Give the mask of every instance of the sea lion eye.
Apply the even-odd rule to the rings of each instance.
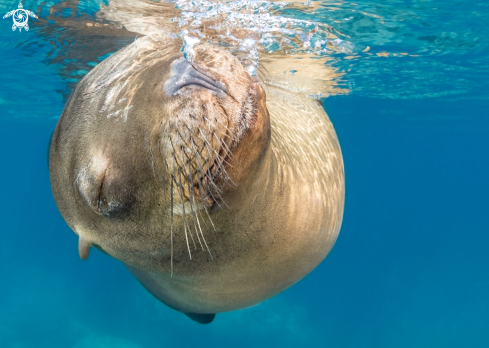
[[[134,202],[132,196],[126,186],[123,179],[117,175],[117,171],[112,168],[106,168],[101,172],[97,172],[95,167],[87,167],[78,174],[77,186],[79,192],[84,199],[85,203],[97,214],[112,218],[121,218],[128,215]]]

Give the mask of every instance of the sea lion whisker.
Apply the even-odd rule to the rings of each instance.
[[[205,116],[203,116],[203,119],[207,121],[207,125],[209,133],[210,132],[214,132],[215,131],[210,128],[210,124],[213,122]],[[221,122],[216,118],[214,119],[221,124],[227,131],[231,132],[228,127]],[[235,139],[228,135],[231,139],[231,140],[235,141]],[[226,132],[225,134],[227,135]]]
[[[227,160],[226,159],[228,156],[229,154],[229,157],[234,157],[232,153],[227,146],[222,146],[226,144],[225,143],[224,140],[221,144],[221,142],[215,133],[213,133],[214,136],[219,143],[220,146],[223,150],[224,154],[221,156],[220,156],[225,163],[232,168],[234,168],[234,166]],[[211,145],[215,152],[217,152],[217,150]]]
[[[192,147],[194,151],[194,155],[195,154],[199,153],[197,152],[194,144],[193,139],[194,138],[190,137]],[[185,152],[185,154],[187,158],[189,163],[191,163],[193,159],[189,153]],[[195,166],[195,169],[198,170],[198,168],[199,167]],[[192,179],[191,171],[190,173],[189,172],[190,176]],[[210,172],[209,173],[209,174],[212,179],[212,176]],[[189,146],[186,147],[191,150]],[[204,136],[204,141],[206,141],[205,137]],[[185,145],[187,145],[187,142],[185,142]],[[193,170],[193,165],[192,168]],[[191,152],[190,150],[189,152]]]
[[[218,119],[216,117],[216,121],[222,125],[226,130],[232,134],[233,132],[224,124]],[[236,142],[237,142],[237,138],[236,138],[232,136],[227,134],[228,133],[223,133],[227,136],[232,140]],[[227,113],[226,116],[227,118]]]
[[[215,203],[221,208],[222,208],[222,205],[218,202],[220,202],[225,206],[228,208],[230,208],[229,207],[220,194],[222,190],[212,181],[210,181],[210,184],[215,188],[215,192],[214,193],[218,196],[218,200],[215,198],[211,190],[209,190],[209,192]]]
[[[219,169],[220,169],[235,187],[237,187],[236,183],[232,180],[230,176],[227,172],[225,168],[224,169],[223,161],[215,149],[211,144],[210,146],[211,148],[216,155],[216,156],[219,166],[218,170]],[[224,160],[224,161],[230,165],[227,161]]]
[[[207,223],[205,222],[204,215],[202,212],[203,209],[199,209],[197,213],[200,218],[199,220],[201,220],[205,228],[206,226],[207,228]],[[196,195],[196,191],[194,186],[193,188],[195,196],[196,204],[198,204],[198,200],[199,200]]]
[[[187,184],[189,195],[189,201],[190,205],[191,213],[193,217],[192,222],[193,222],[197,238],[202,250],[204,250],[202,243],[201,243],[199,235],[195,221],[196,221],[197,217],[194,209],[193,206],[191,194],[191,180],[190,161],[189,164],[189,174],[190,178],[187,178],[186,173],[186,169],[185,164],[183,168],[184,172],[183,175]],[[183,152],[182,155],[183,157]]]
[[[232,148],[236,147],[237,142],[234,142],[234,141],[228,145],[225,140],[226,139],[222,138],[220,140],[225,148],[226,148],[228,154],[230,154],[230,157],[233,158],[234,158],[234,155],[231,149]],[[223,134],[226,136],[227,136],[227,134]],[[231,139],[232,141],[232,138]]]
[[[215,187],[217,191],[216,192],[219,197],[220,201],[227,207],[229,208],[229,206],[225,203],[220,194],[221,189],[215,184],[212,177],[209,177],[210,183]],[[209,155],[210,160],[211,159],[213,158],[211,154],[209,149],[208,144],[209,143],[204,134],[201,131],[201,133],[204,138],[204,144],[206,148]],[[221,208],[221,205],[216,201],[216,202]],[[210,167],[211,166],[208,166],[208,172]]]
[[[237,142],[237,139],[226,133],[223,134],[226,136],[234,142]],[[217,118],[216,121],[220,123],[225,129],[226,127],[226,130],[232,133],[230,129],[220,121]],[[211,122],[205,117],[204,115],[204,119],[208,122]],[[211,132],[214,133],[214,131]]]
[[[182,145],[180,149],[182,152],[182,165],[184,166],[185,161],[184,160],[185,156],[185,152],[183,147]],[[171,146],[173,150],[173,157],[175,157],[175,153],[177,152],[172,141],[171,135],[169,138],[170,140]],[[179,132],[177,130],[177,133],[183,141],[183,138]],[[191,160],[190,157],[189,160]]]
[[[215,181],[210,181],[210,184],[215,188],[216,192],[217,193],[219,194],[222,190],[213,182]]]
[[[199,131],[204,141],[204,145],[206,145],[208,142],[207,138],[205,136],[201,130],[199,128]],[[208,166],[207,168],[209,180],[212,181],[213,181],[213,177],[210,171],[210,167],[212,166]],[[212,161],[214,163],[213,158],[209,150],[207,149],[210,161],[211,159]]]
[[[214,182],[213,179],[214,179],[210,172],[210,169],[215,163],[213,160],[211,165],[210,163],[207,167],[207,168],[209,175],[208,174],[209,182],[216,188],[218,195],[221,190]],[[209,155],[209,158],[212,159],[214,159],[213,158],[208,147],[208,142],[206,138],[204,136],[204,145]],[[205,163],[207,163],[206,161]],[[219,198],[221,198],[220,196]]]
[[[205,176],[202,164],[200,160],[200,156],[197,150],[196,149],[192,137],[191,139],[191,143],[198,162],[198,164],[202,180]],[[204,196],[203,191],[201,185],[201,179],[197,179],[201,196],[202,202],[205,208],[206,208],[206,206],[204,202]],[[211,196],[213,201],[220,206],[219,204],[215,198],[212,194],[212,192],[208,191],[208,192]],[[208,169],[210,182],[213,183],[212,178],[210,172],[208,167]],[[207,213],[207,208],[206,211]]]
[[[209,149],[209,142],[205,138],[204,145],[206,148],[209,155],[209,158],[212,159],[213,159],[213,155],[212,157],[210,150]],[[213,149],[216,154],[217,159],[216,157],[216,159],[218,160],[220,159],[218,154],[219,153],[215,152],[214,147]],[[213,161],[214,163],[216,162],[214,161]],[[219,169],[218,167],[217,169]]]
[[[200,168],[201,176],[204,177],[205,175],[203,171],[203,169],[202,165],[200,161],[200,157],[195,147],[193,140],[193,138],[191,138],[191,144],[194,152],[196,156],[196,158]]]
[[[212,123],[210,119],[209,119],[205,116],[203,116],[203,118],[206,122],[207,120],[208,125],[210,123]]]
[[[215,198],[210,190],[207,190],[208,193],[211,197],[213,201],[214,202],[219,205],[216,198]],[[204,179],[206,175],[205,175],[201,164],[199,162],[201,175],[202,180]],[[212,183],[213,183],[212,179],[209,179],[209,182]],[[198,180],[200,186],[200,179],[201,181],[200,177]],[[207,174],[210,175],[210,174],[211,173]],[[203,194],[202,197],[204,197]],[[209,172],[209,169],[208,170]]]
[[[237,142],[236,138],[233,137],[228,135],[227,133],[223,133],[223,136],[225,136],[229,138],[233,143],[236,143]]]
[[[179,188],[180,198],[182,203],[183,219],[184,225],[184,229],[186,240],[188,250],[190,258],[191,260],[191,253],[187,234],[187,230],[186,217],[184,204],[182,188],[181,181],[180,169],[179,172]],[[174,166],[174,171],[175,169],[175,155],[173,152]]]
[[[210,174],[209,169],[209,165],[207,170],[209,173],[209,175],[207,176],[209,180],[208,179],[209,184],[215,188],[215,192],[214,193],[218,195],[219,200],[215,198],[213,193],[209,188],[208,192],[212,199],[214,203],[215,203],[221,208],[222,208],[221,204],[219,202],[220,199],[222,202],[222,198],[220,195],[220,189],[214,182],[212,178],[213,177],[209,177]],[[205,178],[205,176],[202,177]]]
[[[179,176],[180,184],[183,194],[184,198],[185,197],[184,188],[182,184],[181,179],[182,171],[185,171],[186,167],[185,166],[185,152],[183,146],[181,147],[182,161],[182,168],[179,168]],[[195,243],[191,229],[186,217],[185,212],[183,208],[184,216],[191,239],[193,243],[195,251],[197,248],[196,243]],[[190,197],[190,189],[188,193],[189,203],[191,207],[191,211],[193,211],[192,202],[191,204]],[[196,229],[196,233],[197,237],[198,238],[202,248],[203,248],[198,235],[194,220],[192,218],[192,220],[194,224],[194,228]],[[188,182],[185,172],[183,172],[184,179]],[[184,204],[182,201],[182,208]]]
[[[192,145],[197,158],[200,169],[202,179],[206,177],[205,176],[200,158],[200,157],[193,144],[193,139],[192,141]],[[220,199],[222,200],[222,198],[219,194],[219,187],[217,187],[213,181],[210,172],[209,167],[208,165],[208,170],[209,174],[208,179],[209,177],[209,183],[213,185],[216,189]],[[208,192],[214,202],[221,208],[222,208],[221,204],[217,200],[212,193],[213,192],[209,190],[206,192]],[[202,190],[200,179],[198,179],[198,182],[202,200],[204,205],[205,208],[206,206],[204,202],[204,196]]]
[[[197,248],[196,243],[195,243],[191,229],[187,219],[187,216],[185,210],[185,203],[183,199],[185,198],[184,187],[183,188],[181,177],[182,173],[182,169],[180,167],[178,171],[179,173],[179,183],[180,189],[182,193],[183,198],[182,201],[182,208],[185,224],[186,228],[186,232],[188,229],[188,234],[190,235],[192,242],[194,246],[194,250],[198,249]]]
[[[221,147],[225,147],[226,152],[225,157],[229,155],[232,158],[234,158],[234,156],[233,154],[223,139],[221,143],[221,141],[213,131],[213,134],[216,139],[219,143]],[[232,165],[228,163],[228,164],[232,166]]]
[[[225,161],[223,157],[222,159],[221,157],[216,150],[212,145],[209,145],[212,150],[216,156],[217,161],[218,159],[219,168],[227,174],[227,173],[224,167],[223,166],[223,161]]]
[[[188,147],[188,145],[186,141],[185,142],[185,137],[179,132],[181,131],[177,129],[176,131],[180,138],[182,143],[187,147]],[[190,132],[190,130],[187,125],[184,125],[184,127],[186,127]],[[184,148],[183,150],[183,146],[181,146],[181,150],[185,153]],[[189,159],[190,160],[192,159],[187,156]]]
[[[208,142],[208,141],[206,137],[200,129],[199,128],[200,134],[201,134],[204,141],[204,146],[206,147],[209,157],[209,159],[213,159],[213,157],[210,152],[207,146]]]
[[[198,183],[198,185],[201,197],[201,200],[204,207],[204,209],[212,226],[214,230],[214,231],[218,231],[217,230],[213,222],[207,207],[204,201],[204,198],[202,186],[199,178]]]
[[[201,235],[208,252],[211,258],[212,259],[213,259],[212,255],[204,237],[200,223],[198,215],[198,211],[196,211],[195,216],[199,229]],[[198,206],[196,200],[195,195],[196,197],[194,186],[191,186],[192,192],[191,190],[192,195],[192,199],[196,207]],[[189,164],[189,172],[190,170],[190,162]]]
[[[200,220],[198,216],[199,215],[198,212],[196,214],[197,222],[202,239],[211,258],[212,261],[213,257],[212,254],[203,234],[203,232],[200,224]],[[195,188],[193,187],[192,186],[194,203],[197,205],[197,202],[195,196]],[[202,219],[202,214],[201,217]]]

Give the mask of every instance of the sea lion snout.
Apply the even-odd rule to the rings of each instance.
[[[265,94],[257,79],[250,76],[243,67],[239,59],[223,48],[207,44],[202,44],[195,47],[195,55],[190,61],[181,56],[176,58],[166,67],[165,82],[163,86],[163,102],[167,116],[161,122],[161,127],[159,143],[163,144],[165,165],[171,176],[176,178],[175,187],[180,186],[180,176],[182,176],[182,197],[192,197],[194,189],[198,196],[202,196],[208,208],[220,206],[224,198],[244,181],[262,153],[266,150],[269,137],[269,122],[265,102]],[[255,141],[262,136],[265,141]]]

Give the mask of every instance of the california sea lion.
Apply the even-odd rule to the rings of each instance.
[[[50,176],[53,193],[58,207],[67,224],[78,234],[80,258],[86,259],[91,245],[124,262],[146,289],[162,302],[200,322],[211,322],[215,313],[251,306],[273,296],[295,283],[316,267],[327,255],[336,240],[341,224],[344,202],[344,178],[341,151],[332,125],[318,101],[271,86],[264,85],[246,72],[237,58],[222,48],[208,44],[196,45],[193,59],[184,59],[177,44],[169,39],[153,39],[146,37],[139,40],[102,62],[81,81],[69,99],[54,132],[50,149]]]

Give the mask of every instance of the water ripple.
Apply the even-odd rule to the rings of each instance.
[[[77,1],[44,2],[38,0],[26,2],[24,6],[37,14],[40,19],[29,22],[31,31],[13,37],[7,21],[2,22],[2,39],[0,43],[4,65],[15,65],[14,60],[7,59],[12,49],[30,58],[41,57],[44,64],[54,67],[65,83],[65,89],[56,88],[66,97],[75,84],[95,65],[110,54],[130,43],[138,36],[159,32],[165,32],[183,39],[182,51],[188,55],[196,42],[211,42],[225,46],[243,61],[251,75],[265,70],[271,83],[316,97],[324,97],[332,94],[347,93],[368,97],[402,99],[435,97],[450,100],[458,98],[486,99],[489,86],[489,3],[448,0],[427,1],[417,0],[406,1],[392,0],[379,2],[363,1],[282,1],[278,2],[249,0],[233,1],[181,0],[174,2],[143,0]],[[0,3],[0,11],[11,11],[11,4]]]

